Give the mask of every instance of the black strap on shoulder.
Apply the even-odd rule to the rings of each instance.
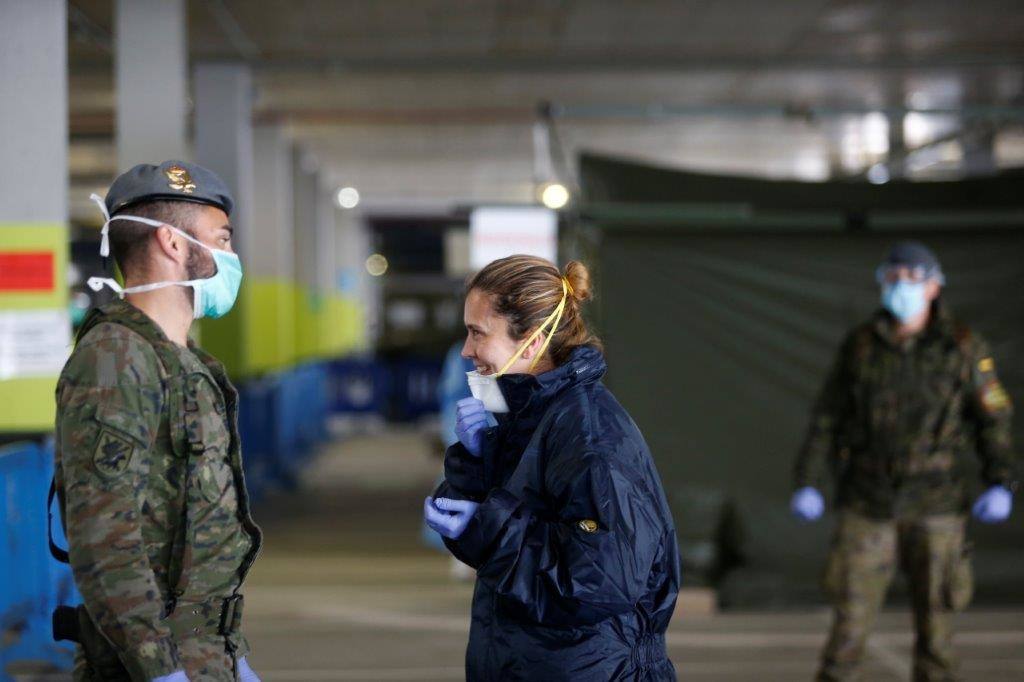
[[[54,540],[52,530],[52,509],[55,496],[57,491],[56,486],[55,477],[51,479],[47,502],[47,527],[49,550],[54,559],[61,563],[69,564],[69,556],[68,551],[57,546]]]

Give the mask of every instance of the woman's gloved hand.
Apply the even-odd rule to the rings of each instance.
[[[985,523],[996,523],[1004,521],[1009,517],[1012,509],[1012,493],[1004,486],[992,486],[979,497],[973,506],[972,513],[977,519]]]
[[[184,671],[176,671],[168,675],[158,677],[151,680],[151,682],[189,682],[189,679]]]
[[[482,431],[488,427],[488,417],[483,402],[475,398],[469,397],[456,402],[456,414],[457,418],[455,432],[459,440],[470,454],[477,457],[481,456],[481,449]]]
[[[468,500],[461,500],[446,498],[435,498],[426,497],[424,505],[424,518],[427,525],[442,536],[451,539],[456,539],[460,537],[477,511],[479,504]]]
[[[795,491],[791,499],[791,512],[799,519],[805,521],[814,521],[818,519],[822,516],[824,509],[824,500],[819,491],[812,487],[807,486],[799,489]]]
[[[238,660],[238,671],[241,682],[261,682],[260,679],[252,669],[248,663],[246,658],[244,657]]]

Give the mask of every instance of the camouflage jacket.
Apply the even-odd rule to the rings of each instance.
[[[831,464],[838,483],[837,505],[875,518],[960,512],[967,508],[966,456],[973,451],[979,457],[984,484],[1012,486],[1011,403],[996,374],[994,361],[986,342],[950,316],[942,305],[936,302],[930,324],[920,335],[901,344],[894,336],[891,316],[882,311],[847,335],[813,411],[809,432],[795,462],[795,486],[820,486],[826,463]]]
[[[146,680],[184,668],[192,679],[234,679],[232,655],[243,656],[248,649],[240,632],[228,639],[194,621],[198,611],[212,620],[220,618],[219,601],[236,594],[261,545],[261,532],[252,520],[242,472],[237,424],[237,394],[220,363],[190,342],[188,349],[170,341],[146,315],[126,302],[117,301],[91,312],[84,323],[74,352],[63,369],[56,392],[55,470],[72,571],[90,617],[116,651],[133,679]],[[175,617],[187,609],[192,619],[187,630],[176,626]],[[217,603],[211,612],[198,608],[203,603]]]

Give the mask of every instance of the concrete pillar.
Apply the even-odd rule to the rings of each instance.
[[[355,210],[340,210],[337,215],[336,252],[336,268],[337,274],[336,285],[341,295],[354,306],[354,312],[356,317],[353,342],[353,348],[366,348],[369,344],[369,328],[374,323],[373,314],[376,310],[380,278],[370,277],[365,267],[366,260],[370,254],[370,242],[369,235],[360,214]]]
[[[68,196],[67,61],[67,18],[64,0],[0,0],[0,199],[0,406],[0,432],[38,433],[53,430],[53,389],[70,347],[66,281]]]
[[[295,271],[294,254],[294,211],[292,153],[292,144],[280,126],[259,126],[254,129],[253,180],[257,190],[253,203],[254,213],[250,237],[252,247],[248,265],[253,274],[260,277],[291,279]]]
[[[258,126],[254,129],[253,176],[255,189],[253,219],[249,236],[249,256],[246,263],[247,275],[254,299],[252,348],[254,353],[253,361],[258,369],[267,370],[288,366],[295,358],[294,216],[292,144],[280,126]]]
[[[194,75],[195,123],[194,154],[195,161],[217,173],[231,189],[235,202],[230,221],[234,230],[233,247],[240,257],[246,273],[254,253],[251,243],[254,213],[253,142],[252,109],[254,96],[250,68],[242,64],[217,63],[197,65]],[[202,328],[203,345],[222,360],[236,379],[259,372],[259,349],[253,347],[254,340],[259,339],[256,326],[259,301],[254,302],[251,278],[246,274],[238,302],[230,314],[218,320],[204,320]]]
[[[318,283],[316,267],[317,263],[317,245],[318,209],[317,196],[319,192],[317,174],[314,161],[307,151],[297,148],[293,152],[292,160],[293,168],[293,190],[294,270],[297,283],[310,290],[316,290]]]
[[[318,200],[318,170],[315,159],[309,152],[296,147],[292,154],[293,177],[293,200],[294,272],[297,289],[296,304],[295,338],[297,355],[302,358],[311,358],[317,356],[320,348],[318,315],[321,311],[321,300],[319,294],[317,243],[320,210]]]
[[[337,209],[334,200],[332,188],[327,183],[322,173],[318,175],[316,187],[317,216],[316,233],[316,286],[321,295],[329,295],[337,291],[336,243],[337,219]]]
[[[245,261],[249,255],[247,240],[252,229],[254,185],[253,174],[253,137],[252,112],[254,93],[250,68],[243,64],[201,64],[196,67],[194,80],[195,106],[195,161],[219,174],[231,189],[235,200],[235,208],[230,219],[234,228],[234,248]]]
[[[67,87],[66,16],[64,2],[60,0],[44,0],[28,3],[21,0],[0,0],[0,97],[3,103],[0,110],[0,220],[7,222],[39,222],[64,224],[67,219],[68,150],[67,145]]]
[[[187,160],[186,130],[187,102],[187,59],[186,14],[184,0],[117,0],[115,9],[116,133],[118,171],[122,172],[139,163],[156,163],[173,158]]]

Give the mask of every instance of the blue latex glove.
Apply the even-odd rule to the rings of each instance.
[[[458,401],[456,405],[456,426],[455,431],[459,440],[470,453],[478,458],[481,454],[482,432],[488,427],[488,417],[483,402],[475,398],[470,397]]]
[[[169,675],[153,678],[150,682],[189,682],[189,679],[184,671],[177,671]]]
[[[238,660],[238,671],[241,682],[261,682],[259,678],[249,665],[245,657]]]
[[[812,487],[803,487],[794,492],[790,505],[792,513],[799,519],[805,521],[814,521],[818,519],[822,516],[825,504],[822,496],[819,491]]]
[[[456,539],[460,537],[477,511],[479,504],[468,500],[461,500],[446,498],[434,498],[426,497],[424,505],[424,519],[428,526],[444,537],[451,539]]]
[[[1004,521],[1009,517],[1012,509],[1012,492],[1003,486],[993,486],[979,496],[972,509],[973,515],[979,520],[985,523],[996,523]]]

